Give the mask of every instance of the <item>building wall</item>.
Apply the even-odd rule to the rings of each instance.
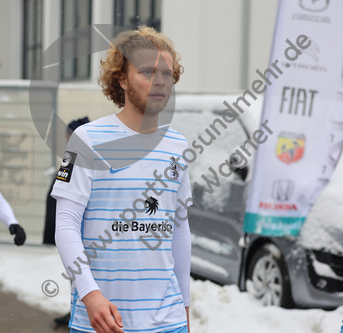
[[[18,79],[22,77],[22,29],[23,15],[22,0],[13,0],[9,1],[5,0],[0,0],[0,79]]]
[[[247,88],[243,83],[242,75],[246,67],[247,77],[245,81],[252,83],[256,68],[267,68],[271,46],[278,0],[215,0],[211,1],[205,0],[189,0],[185,1],[179,0],[170,1],[164,0],[162,9],[162,31],[173,39],[177,49],[181,54],[182,62],[185,68],[185,72],[177,88],[186,89],[199,89],[219,91],[229,91]],[[247,43],[248,54],[245,62],[244,43]],[[249,34],[244,32],[244,24],[248,25]],[[248,13],[244,12],[244,3],[246,3],[249,9]]]
[[[271,50],[275,21],[276,20],[277,6],[278,1],[274,0],[254,0],[250,2],[251,9],[250,16],[249,43],[248,85],[250,88],[251,83],[255,80],[257,75],[255,72],[258,69],[263,70],[269,67],[269,58]]]
[[[166,33],[173,40],[178,51],[181,55],[182,63],[185,68],[185,71],[177,88],[190,89],[223,90],[235,90],[240,89],[240,74],[242,66],[240,57],[242,44],[242,33],[241,29],[242,23],[242,11],[243,1],[231,0],[217,0],[213,1],[201,0],[190,0],[186,1],[178,0],[172,1],[163,1],[162,12],[162,32]]]
[[[182,0],[162,0],[162,32],[166,33],[175,43],[176,48],[181,55],[185,71],[177,85],[177,89],[224,91],[233,91],[247,88],[246,84],[252,82],[257,68],[262,69],[268,66],[268,61],[271,45],[277,5],[276,0]],[[22,33],[23,15],[22,0],[0,0],[0,79],[22,79]],[[61,0],[44,0],[43,5],[44,16],[43,21],[43,50],[47,49],[61,35]],[[113,0],[93,0],[92,19],[92,24],[113,24]],[[99,77],[99,65],[100,59],[107,52],[99,52],[92,55],[91,74],[91,80],[76,83],[79,85],[92,83],[96,85]],[[250,11],[245,12],[246,5]]]

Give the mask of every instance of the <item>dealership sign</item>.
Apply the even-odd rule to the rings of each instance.
[[[262,121],[268,119],[273,134],[264,145],[260,145],[256,153],[252,180],[247,203],[244,225],[245,232],[274,236],[297,235],[313,205],[329,180],[340,157],[343,145],[343,101],[342,86],[343,44],[342,34],[343,28],[343,1],[322,1],[302,0],[292,1],[280,0],[278,10],[271,55],[270,59],[279,59],[283,73],[265,92]],[[312,45],[297,54],[293,51],[297,61],[290,62],[285,55],[286,40],[294,40],[301,35],[307,35]]]

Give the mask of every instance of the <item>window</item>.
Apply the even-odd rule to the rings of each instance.
[[[74,29],[85,26],[84,30],[80,30],[69,35],[62,43],[62,59],[66,54],[70,55],[71,54],[75,56],[67,60],[64,63],[64,68],[62,76],[62,81],[84,80],[88,80],[90,77],[91,54],[76,57],[78,50],[88,48],[90,54],[90,30],[87,26],[91,25],[91,12],[92,4],[91,0],[62,0],[62,35],[74,30]]]
[[[154,28],[159,32],[161,28],[161,0],[114,0],[114,24],[120,26],[125,27],[131,29],[143,24]]]
[[[24,0],[24,4],[23,47],[23,79],[31,79],[34,71],[42,54],[42,5],[43,0]],[[35,76],[35,79],[41,79],[41,71],[38,71]]]

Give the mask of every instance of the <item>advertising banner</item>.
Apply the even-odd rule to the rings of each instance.
[[[280,0],[275,27],[270,63],[274,63],[279,67],[268,66],[275,71],[264,73],[271,83],[265,91],[262,122],[266,121],[273,133],[264,144],[259,146],[256,152],[252,181],[250,186],[244,223],[244,232],[274,236],[297,235],[314,203],[329,180],[340,157],[343,145],[343,96],[342,92],[343,40],[342,36],[343,30],[343,1],[329,0]]]

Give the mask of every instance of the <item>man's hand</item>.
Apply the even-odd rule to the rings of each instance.
[[[99,290],[94,290],[85,296],[82,300],[86,307],[91,326],[95,329],[97,333],[124,333],[124,331],[120,328],[123,327],[122,318],[118,311],[116,306],[103,296]]]
[[[187,316],[187,323],[188,333],[190,333],[190,326],[189,311],[189,306],[187,307],[185,307],[186,312]]]
[[[18,246],[23,245],[26,239],[26,235],[24,229],[18,224],[12,224],[9,226],[9,230],[11,235],[15,234],[14,243]]]

